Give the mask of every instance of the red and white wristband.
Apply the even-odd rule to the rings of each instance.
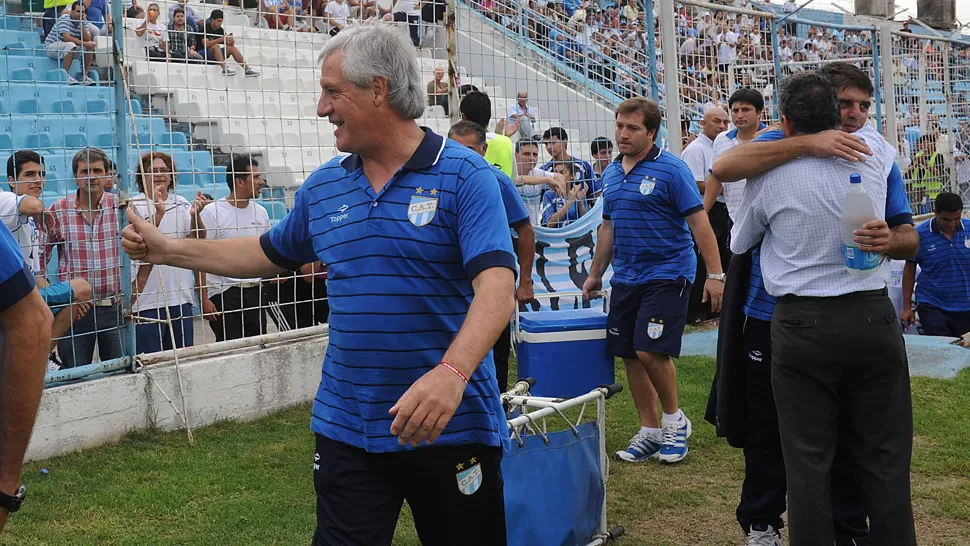
[[[454,366],[447,362],[441,361],[438,366],[443,366],[448,369],[454,373],[463,380],[466,385],[469,383],[468,377],[464,373]]]

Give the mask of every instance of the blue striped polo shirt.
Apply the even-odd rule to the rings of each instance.
[[[603,218],[611,220],[614,232],[613,283],[625,285],[639,285],[655,279],[675,280],[681,276],[694,283],[696,264],[692,236],[685,218],[703,208],[703,203],[692,173],[687,165],[676,156],[655,147],[626,174],[622,165],[622,155],[613,161],[603,172]]]
[[[752,257],[752,267],[744,310],[746,316],[759,320],[770,321],[776,304],[778,300],[766,291],[761,273],[760,260],[760,246],[753,248]],[[887,180],[886,213],[886,221],[890,228],[913,223],[912,214],[903,179],[898,165],[894,164]],[[776,141],[785,137],[781,130],[771,130],[763,133],[755,138],[754,142]]]
[[[369,452],[390,452],[412,449],[401,445],[389,430],[393,419],[387,412],[407,389],[439,362],[462,326],[473,297],[472,280],[483,270],[493,267],[515,268],[508,222],[492,170],[481,156],[426,129],[424,139],[410,159],[379,193],[374,193],[358,155],[334,158],[314,171],[295,194],[295,206],[283,220],[260,238],[266,256],[285,270],[319,259],[328,266],[328,295],[330,307],[330,336],[319,386],[313,406],[312,431]],[[489,352],[470,379],[460,405],[435,445],[478,443],[490,446],[505,445],[508,430],[496,385],[494,362]]]
[[[921,270],[916,287],[916,301],[950,312],[963,312],[970,311],[970,235],[962,219],[960,226],[954,233],[952,239],[948,239],[939,232],[935,217],[922,223],[916,229],[920,239],[919,251],[915,257],[908,261],[919,265]]]
[[[529,215],[516,186],[513,180],[497,167],[493,166],[493,172],[500,188],[501,196],[510,228],[516,228],[530,221]]]
[[[31,292],[35,285],[35,277],[26,263],[19,244],[7,228],[4,226],[0,228],[0,311],[4,311],[17,303]]]

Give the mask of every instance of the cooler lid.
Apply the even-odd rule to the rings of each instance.
[[[553,311],[524,312],[520,314],[519,322],[521,331],[533,333],[545,333],[597,329],[601,330],[606,328],[607,314],[597,308],[589,309],[572,309]]]

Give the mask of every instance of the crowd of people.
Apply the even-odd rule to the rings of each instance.
[[[75,154],[71,167],[77,190],[49,204],[42,201],[46,180],[45,157],[33,150],[18,150],[6,160],[9,191],[0,191],[0,218],[17,240],[30,272],[55,317],[50,343],[48,372],[92,364],[96,347],[100,362],[124,356],[125,350],[122,268],[115,164],[99,148],[84,148]],[[217,341],[266,334],[268,315],[279,331],[325,323],[327,319],[325,268],[317,262],[271,279],[223,277],[175,267],[143,265],[131,268],[130,298],[138,353],[149,353],[194,345],[194,310],[197,306]],[[264,185],[258,161],[247,155],[232,156],[227,166],[228,197],[216,200],[200,191],[192,202],[176,193],[177,176],[171,156],[162,152],[151,152],[141,156],[134,175],[130,209],[172,237],[216,240],[258,235],[270,230],[268,211],[256,202]]]

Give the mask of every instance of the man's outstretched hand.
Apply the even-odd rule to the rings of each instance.
[[[153,224],[141,219],[130,207],[127,211],[129,223],[122,232],[122,247],[131,259],[153,264],[162,264],[171,241]]]

